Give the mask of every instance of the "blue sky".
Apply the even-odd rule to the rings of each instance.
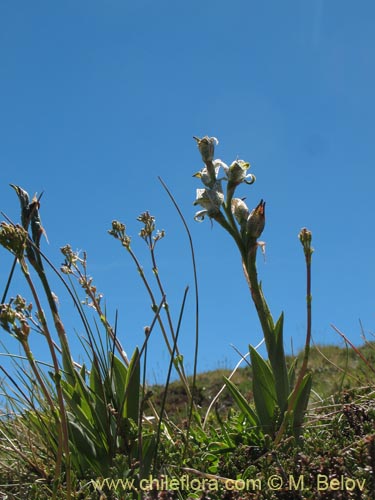
[[[157,249],[159,267],[176,322],[185,286],[191,286],[179,341],[187,369],[191,373],[194,347],[194,310],[193,277],[187,238],[176,212],[156,176],[161,176],[173,193],[190,227],[195,247],[198,270],[200,305],[200,371],[236,364],[238,357],[231,344],[243,352],[261,340],[261,332],[242,272],[239,255],[228,235],[217,224],[195,223],[193,201],[200,182],[191,175],[203,166],[193,136],[217,136],[216,156],[228,163],[238,157],[250,162],[258,182],[240,190],[251,208],[265,198],[267,225],[262,237],[266,242],[266,262],[259,256],[258,272],[275,318],[284,310],[286,347],[302,348],[305,334],[305,273],[303,253],[297,235],[305,225],[313,232],[313,337],[316,343],[343,343],[330,326],[332,322],[357,344],[361,343],[360,319],[369,338],[374,330],[374,188],[375,34],[373,28],[374,2],[313,1],[180,1],[68,0],[63,2],[14,0],[0,3],[0,209],[16,221],[20,206],[8,183],[19,184],[31,194],[43,192],[41,214],[50,242],[42,247],[56,265],[62,263],[59,248],[67,243],[88,253],[89,269],[105,298],[110,320],[119,309],[119,336],[128,353],[143,340],[143,328],[152,321],[149,302],[128,255],[106,233],[113,219],[123,220],[134,238],[133,247],[149,270],[145,245],[136,235],[140,228],[135,218],[146,209],[157,217],[157,226],[167,232]],[[162,378],[169,360],[159,332],[154,330],[150,346],[150,381]],[[72,340],[80,326],[72,305],[57,284],[61,314]],[[1,288],[7,280],[10,260],[2,250],[0,277]],[[35,352],[43,357],[43,340],[35,338]],[[17,293],[21,284],[16,276],[9,295]],[[18,348],[1,334],[11,351]]]

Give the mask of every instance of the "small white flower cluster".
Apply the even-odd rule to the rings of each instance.
[[[239,198],[233,198],[234,193],[237,186],[243,183],[248,184],[253,184],[256,179],[253,174],[247,173],[250,167],[249,163],[239,159],[236,160],[229,166],[220,159],[214,159],[214,147],[218,144],[218,140],[214,137],[205,136],[201,139],[194,137],[196,141],[205,166],[199,171],[194,176],[200,179],[205,187],[197,189],[194,205],[200,205],[203,209],[196,213],[194,219],[199,222],[203,221],[206,215],[221,222],[223,216],[221,209],[222,205],[232,212],[241,228],[241,233],[248,238],[258,238],[264,229],[265,219],[264,215],[265,203],[262,199],[257,207],[250,212],[243,200]],[[223,180],[227,182],[227,187],[226,200],[223,191],[222,184]],[[221,167],[224,172],[224,176],[219,179],[219,173]]]

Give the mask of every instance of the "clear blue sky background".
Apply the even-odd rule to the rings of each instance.
[[[19,184],[31,194],[43,192],[41,215],[50,241],[42,247],[57,266],[62,261],[58,248],[67,243],[88,253],[89,269],[106,300],[110,320],[119,309],[119,336],[129,354],[143,339],[143,327],[152,322],[150,303],[127,253],[106,234],[113,219],[123,220],[134,237],[133,247],[150,270],[144,243],[136,236],[140,227],[135,218],[146,209],[157,217],[157,226],[167,232],[157,251],[159,266],[175,320],[186,284],[191,287],[179,341],[188,372],[192,372],[194,345],[194,310],[193,277],[187,238],[177,214],[156,177],[160,175],[172,191],[189,224],[195,245],[200,293],[200,371],[234,365],[239,358],[231,344],[246,353],[249,343],[257,344],[262,337],[234,244],[217,224],[193,222],[195,191],[201,184],[191,175],[203,166],[192,135],[219,137],[215,156],[229,163],[237,157],[250,161],[257,184],[240,190],[251,208],[262,198],[266,199],[267,225],[262,237],[267,243],[266,263],[259,255],[259,274],[274,317],[285,311],[285,342],[288,350],[302,348],[305,334],[305,273],[303,253],[296,234],[306,225],[313,233],[313,336],[316,343],[343,343],[329,324],[333,323],[358,345],[361,341],[360,319],[369,338],[374,330],[374,172],[375,4],[371,1],[235,1],[67,0],[63,2],[15,0],[0,2],[0,209],[14,220],[18,220],[19,204],[8,183]],[[154,331],[150,348],[150,381],[161,380],[169,360],[158,329]],[[72,338],[83,330],[68,298],[56,284],[61,314]],[[11,260],[1,251],[0,285],[5,285]],[[44,355],[43,339],[34,340],[36,357]],[[3,332],[2,338],[15,353],[18,349]],[[17,293],[20,281],[15,277],[10,295]]]

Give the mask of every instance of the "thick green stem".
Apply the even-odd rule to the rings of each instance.
[[[256,256],[258,244],[255,239],[250,242],[246,261],[243,264],[244,273],[250,289],[251,294],[261,325],[268,351],[269,351],[270,341],[274,326],[272,317],[270,311],[266,302],[258,280],[256,265]]]

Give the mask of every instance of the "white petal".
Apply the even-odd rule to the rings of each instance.
[[[194,217],[194,220],[198,222],[202,222],[207,214],[207,210],[201,210],[196,213]]]
[[[226,173],[228,169],[229,168],[226,163],[224,163],[221,159],[217,159],[213,161],[214,167],[215,165],[215,171],[217,167],[219,169],[221,167],[223,168]]]

